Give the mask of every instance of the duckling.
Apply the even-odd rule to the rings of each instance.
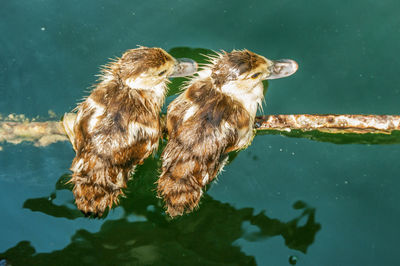
[[[71,122],[64,123],[76,153],[71,166],[72,176],[70,182],[74,184],[73,191],[77,208],[87,215],[101,216],[107,207],[111,208],[113,204],[118,204],[119,198],[123,193],[122,189],[126,188],[129,177],[137,165],[142,164],[145,159],[157,150],[161,131],[159,113],[164,101],[169,77],[187,76],[193,74],[197,69],[196,63],[189,59],[179,61],[160,48],[139,47],[125,52],[122,57],[113,61],[102,70],[99,81],[89,96],[77,108],[77,115],[71,131]]]
[[[164,198],[167,213],[172,217],[190,212],[198,205],[203,192],[203,187],[212,182],[226,164],[229,152],[235,151],[246,148],[251,142],[254,136],[253,126],[257,110],[261,105],[263,98],[263,80],[280,78],[289,76],[296,72],[298,65],[294,60],[270,60],[247,50],[235,50],[229,53],[225,52],[216,54],[198,75],[189,82],[185,91],[169,105],[167,113],[167,129],[169,136],[168,142],[162,154],[162,172],[158,181],[158,196]]]

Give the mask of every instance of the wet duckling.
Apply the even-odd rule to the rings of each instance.
[[[185,91],[169,105],[167,115],[167,128],[169,136],[168,142],[162,154],[162,172],[158,182],[158,195],[164,199],[167,213],[172,217],[191,211],[198,205],[203,192],[202,188],[213,180],[226,164],[229,152],[246,148],[251,142],[254,136],[253,126],[257,110],[261,105],[263,98],[263,80],[279,78],[290,76],[297,70],[298,66],[294,60],[282,60],[274,61],[246,50],[235,50],[230,53],[223,52],[211,58],[210,63],[200,72],[198,76],[190,81]]]
[[[106,208],[118,203],[119,196],[123,195],[122,189],[126,187],[130,175],[134,170],[136,165],[140,164],[157,149],[161,131],[159,113],[164,101],[169,77],[192,75],[197,69],[196,62],[188,60],[179,61],[160,48],[139,47],[125,52],[122,57],[112,62],[102,70],[99,83],[95,87],[88,98],[77,107],[77,116],[72,128],[70,123],[64,123],[76,153],[71,167],[72,175],[70,182],[74,184],[73,192],[77,206],[83,213],[90,215],[101,216]]]

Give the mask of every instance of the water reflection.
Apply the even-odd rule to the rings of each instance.
[[[314,141],[334,143],[335,144],[372,144],[376,145],[383,144],[400,144],[400,131],[394,131],[390,134],[374,133],[359,134],[353,133],[336,133],[336,134],[320,132],[315,130],[311,131],[291,130],[290,132],[273,130],[267,130],[263,131],[257,131],[257,135],[279,135],[288,137],[299,138],[304,138],[309,139]]]
[[[133,181],[129,185],[126,198],[122,198],[120,207],[125,211],[119,220],[110,220],[106,218],[99,232],[92,233],[82,229],[75,232],[71,239],[71,243],[63,249],[48,253],[36,253],[29,241],[22,241],[2,254],[0,258],[5,258],[13,265],[54,265],[62,260],[64,265],[75,264],[77,259],[83,264],[91,264],[95,263],[109,265],[133,264],[148,265],[219,265],[223,263],[227,265],[256,265],[255,258],[246,254],[234,242],[241,238],[251,241],[256,241],[275,236],[283,237],[288,248],[306,253],[308,248],[312,244],[321,225],[315,221],[315,209],[300,201],[294,203],[293,208],[299,210],[301,214],[287,222],[283,222],[269,217],[263,213],[254,214],[254,208],[247,208],[237,209],[229,204],[220,202],[206,194],[201,201],[201,207],[191,214],[172,220],[165,215],[161,201],[156,198],[155,183],[160,162],[158,154],[155,158],[150,158],[138,170]],[[25,200],[24,208],[54,216],[72,219],[84,216],[72,205],[72,193],[68,201],[60,205],[55,204],[59,190],[70,189],[64,182],[69,179],[68,175],[62,175],[55,186],[55,191],[49,196]],[[254,232],[247,232],[243,225],[247,223],[258,229]]]

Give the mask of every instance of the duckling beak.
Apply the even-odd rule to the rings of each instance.
[[[296,61],[288,59],[282,59],[278,60],[271,60],[272,62],[272,66],[270,66],[270,72],[271,74],[265,79],[275,79],[287,77],[293,74],[297,71],[298,67],[298,65]]]
[[[175,65],[174,72],[168,77],[181,77],[193,75],[197,70],[198,65],[197,64],[194,60],[186,58],[178,58],[180,59],[176,59],[176,63]]]

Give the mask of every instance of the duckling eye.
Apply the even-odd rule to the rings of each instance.
[[[250,77],[253,79],[255,79],[260,76],[258,75],[261,75],[261,72],[259,72],[254,74]]]
[[[161,76],[166,73],[167,70],[163,70],[165,71],[161,71],[158,75],[159,76]]]

